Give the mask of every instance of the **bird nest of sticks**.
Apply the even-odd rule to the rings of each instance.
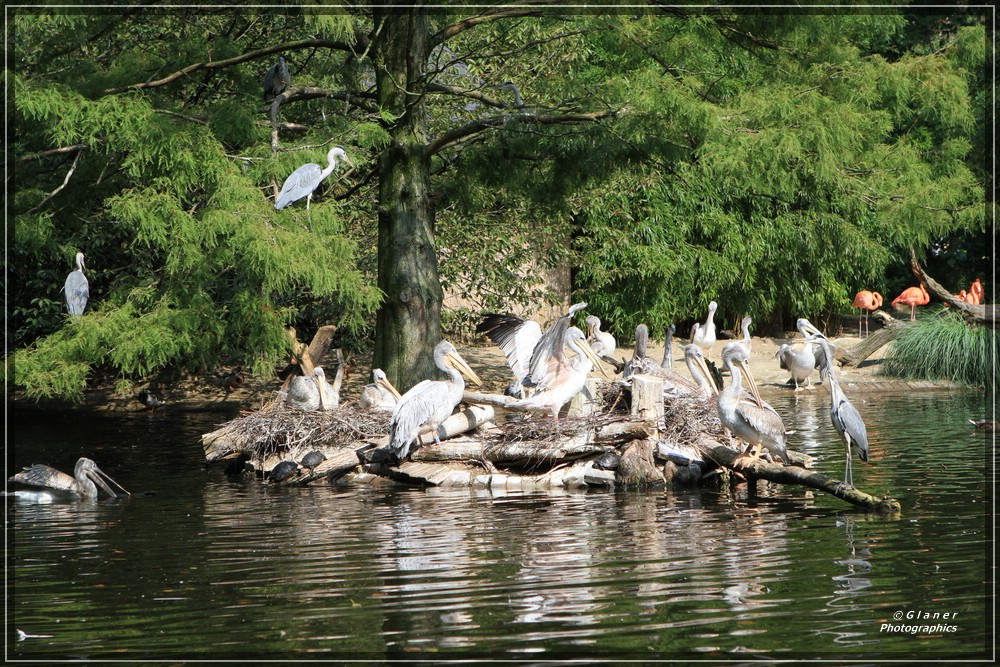
[[[583,417],[564,417],[557,420],[545,417],[533,417],[504,423],[497,431],[493,431],[488,437],[493,444],[500,445],[529,442],[539,444],[542,448],[588,430],[593,431],[613,422],[622,421],[622,415],[615,413],[597,413]]]
[[[339,446],[355,448],[360,441],[385,436],[389,432],[390,413],[367,410],[352,404],[346,404],[328,411],[303,411],[280,405],[266,411],[246,413],[224,425],[212,434],[215,440],[227,442],[231,450],[262,459],[305,445],[334,447]]]
[[[661,437],[668,441],[688,445],[693,445],[706,435],[723,442],[728,439],[719,419],[714,400],[709,398],[681,398],[677,399],[667,398],[664,402],[664,426]]]

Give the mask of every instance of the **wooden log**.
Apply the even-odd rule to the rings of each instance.
[[[595,413],[600,403],[600,397],[599,382],[598,378],[588,377],[585,381],[584,387],[570,402],[567,412],[567,417],[582,417],[589,416]]]
[[[826,492],[854,505],[888,514],[899,513],[901,509],[900,502],[888,497],[878,498],[856,489],[844,487],[841,482],[816,472],[795,466],[787,466],[760,461],[748,466],[737,465],[736,461],[740,454],[730,448],[720,446],[712,449],[709,453],[711,459],[726,467],[740,472],[749,478],[758,478],[782,484],[796,484]]]
[[[664,483],[664,477],[653,461],[653,440],[638,440],[631,443],[623,450],[615,478],[618,483],[630,487],[651,485]],[[657,396],[662,396],[662,382],[661,387]]]
[[[942,300],[959,311],[967,320],[981,324],[986,324],[995,327],[998,321],[995,307],[978,304],[969,304],[952,293],[927,274],[917,261],[915,252],[911,247],[911,269],[917,279],[925,282],[930,291]]]
[[[883,328],[877,331],[850,348],[836,347],[835,358],[843,366],[857,366],[879,349],[896,339],[904,326],[903,322],[899,321],[882,311],[876,311],[872,316],[883,323]]]
[[[664,384],[663,380],[654,376],[639,374],[632,377],[632,392],[631,415],[634,419],[641,420],[653,425],[649,436],[654,439],[659,438],[658,426],[664,418],[663,390]]]
[[[500,407],[505,407],[519,399],[510,396],[493,394],[488,394],[466,390],[463,394],[463,401],[467,403],[483,404],[492,405]]]
[[[453,414],[439,425],[437,431],[438,439],[443,441],[456,436],[476,429],[495,420],[495,412],[492,406],[471,405],[463,410]]]
[[[312,375],[315,366],[320,365],[332,342],[333,336],[337,329],[337,325],[326,325],[319,328],[307,348],[303,350],[296,339],[295,329],[290,327],[289,334],[293,339],[294,353],[293,358],[287,366],[277,373],[279,378],[286,381],[290,376],[298,374],[306,376]]]

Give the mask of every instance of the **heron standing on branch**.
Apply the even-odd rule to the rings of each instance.
[[[84,256],[83,252],[77,252],[75,258],[77,268],[69,274],[65,282],[64,289],[67,308],[70,316],[75,317],[81,316],[86,308],[89,297],[89,282],[84,273]]]
[[[307,198],[307,213],[309,210],[312,196],[314,191],[336,168],[341,161],[351,165],[351,161],[342,146],[335,146],[328,153],[328,166],[324,169],[315,163],[308,163],[296,169],[284,182],[278,196],[275,201],[275,209],[280,210],[288,205],[305,197]]]

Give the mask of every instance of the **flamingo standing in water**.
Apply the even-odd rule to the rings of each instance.
[[[898,304],[907,305],[911,306],[911,321],[915,320],[915,307],[918,305],[925,305],[929,303],[930,298],[923,282],[919,287],[910,287],[906,289],[891,302],[894,307]]]
[[[852,308],[857,308],[864,311],[865,333],[866,337],[869,331],[868,322],[869,311],[873,311],[882,306],[884,298],[880,293],[866,290],[862,290],[857,293],[852,303]],[[861,313],[859,310],[859,338],[862,337],[861,332]]]

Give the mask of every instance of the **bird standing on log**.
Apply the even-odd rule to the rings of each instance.
[[[86,308],[89,297],[89,282],[84,273],[84,256],[83,252],[77,252],[75,257],[76,269],[67,276],[63,289],[68,313],[72,317],[81,316]]]
[[[862,338],[861,319],[861,314],[864,313],[864,335],[867,336],[869,331],[869,312],[877,309],[881,307],[883,303],[883,297],[880,293],[866,290],[862,290],[857,293],[852,303],[852,308],[859,308],[859,323],[858,327],[859,331],[859,338]]]
[[[910,287],[905,290],[891,302],[891,305],[898,308],[899,305],[910,306],[911,310],[911,321],[915,321],[915,308],[919,305],[925,305],[929,303],[930,297],[923,282],[919,287]]]
[[[817,331],[813,336],[822,349],[821,372],[829,381],[831,397],[831,422],[846,443],[846,462],[843,486],[853,488],[852,454],[856,454],[862,461],[867,463],[869,458],[869,447],[866,426],[858,411],[848,399],[840,387],[833,364],[833,352],[828,340],[823,334]]]
[[[389,448],[399,462],[404,461],[409,455],[414,442],[419,446],[419,434],[431,431],[435,443],[440,442],[437,430],[441,422],[451,415],[457,405],[461,402],[465,386],[463,374],[476,384],[482,384],[479,378],[450,342],[442,341],[434,349],[434,361],[437,367],[449,375],[450,380],[444,381],[424,380],[403,394],[393,410],[391,419]]]
[[[732,342],[723,347],[722,360],[729,371],[732,379],[730,385],[720,392],[717,398],[717,409],[720,421],[732,434],[756,448],[751,463],[756,463],[763,447],[787,465],[789,461],[786,451],[785,428],[781,417],[761,400],[757,386],[748,368],[749,357],[739,342]],[[741,377],[745,379],[753,401],[742,400],[742,384]]]
[[[714,322],[714,315],[718,307],[717,301],[712,300],[708,307],[708,314],[704,324],[695,323],[692,328],[691,333],[691,342],[698,345],[703,348],[706,352],[710,352],[716,341],[716,326]]]

